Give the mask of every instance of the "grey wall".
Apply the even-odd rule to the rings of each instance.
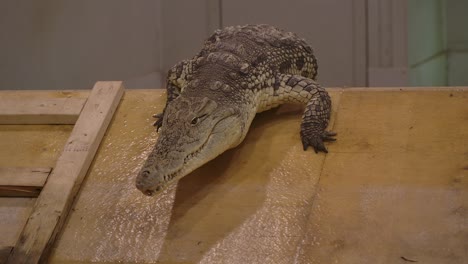
[[[181,59],[190,57],[198,51],[204,39],[212,32],[214,28],[242,24],[266,23],[297,33],[308,41],[316,52],[319,62],[319,81],[326,86],[404,86],[408,84],[407,35],[407,0],[375,0],[371,1],[361,0],[258,0],[254,1],[244,0],[231,1],[227,0],[206,0],[184,5],[185,0],[163,2],[163,58],[163,70],[167,70],[172,64]]]
[[[193,57],[200,49],[205,39],[211,35],[215,29],[220,28],[220,1],[216,0],[200,0],[196,1],[178,0],[170,0],[168,1],[162,1],[162,25],[163,39],[162,44],[163,48],[162,59],[162,64],[163,72],[165,72],[176,63],[181,60]]]
[[[285,1],[279,0],[259,0],[255,1],[243,0],[232,1],[222,0],[186,1],[180,0],[162,1],[163,53],[163,70],[165,71],[179,60],[189,58],[199,51],[203,42],[216,28],[234,25],[253,24],[264,23],[274,25],[286,30],[295,32],[306,39],[315,50],[319,63],[319,81],[328,86],[366,86],[366,47],[365,0],[344,1],[340,0],[316,0],[312,1],[304,0]]]
[[[366,1],[367,5],[367,41],[368,47],[367,52],[368,86],[404,86],[408,85],[408,81],[407,24],[407,6],[408,2],[405,0],[373,0],[371,1]]]
[[[0,2],[0,89],[90,89],[96,80],[125,80],[126,88],[162,87],[166,71],[179,60],[192,57],[200,48],[204,40],[217,28],[229,25],[253,23],[267,23],[297,33],[308,41],[316,52],[319,62],[319,81],[326,86],[365,86],[406,85],[406,40],[402,41],[401,35],[406,35],[406,20],[400,17],[406,10],[406,0],[289,0],[239,0],[235,1],[221,0],[141,0],[137,1],[121,0],[45,0],[41,1],[27,0],[5,0]]]
[[[280,0],[259,0],[255,1],[245,0],[223,1],[222,6],[222,26],[252,23],[264,23],[274,25],[283,29],[294,32],[307,40],[313,48],[318,59],[319,67],[318,81],[327,86],[366,86],[366,48],[365,1],[357,0],[346,1],[338,0],[317,0],[313,1],[305,0],[288,1]]]
[[[129,80],[130,85],[149,85],[153,87],[159,84],[158,74],[160,70],[161,34],[160,28],[159,1],[147,0],[132,1],[120,0],[82,0],[78,1],[66,0],[9,0],[0,2],[0,89],[84,89],[92,87],[96,80]]]

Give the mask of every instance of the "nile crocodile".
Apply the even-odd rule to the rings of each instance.
[[[325,130],[330,117],[331,101],[327,92],[316,81],[318,64],[312,50],[306,42],[293,33],[283,31],[269,25],[248,25],[244,26],[228,27],[222,30],[218,30],[206,40],[201,51],[192,59],[181,61],[169,70],[167,78],[167,103],[162,113],[154,116],[159,119],[154,124],[160,132],[155,148],[150,154],[136,179],[136,187],[147,195],[152,195],[163,190],[169,185],[226,151],[239,145],[245,137],[256,113],[271,109],[285,103],[305,104],[306,108],[302,117],[300,134],[304,150],[311,146],[317,152],[328,152],[323,141],[333,141],[336,134]]]

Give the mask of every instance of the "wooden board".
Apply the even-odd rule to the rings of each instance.
[[[17,242],[21,232],[31,212],[36,199],[37,198],[9,197],[0,197],[0,244],[0,264],[4,264],[8,257],[11,250]]]
[[[82,98],[44,98],[39,96],[35,98],[5,98],[1,99],[0,108],[0,124],[74,124],[77,120],[80,113],[86,100]]]
[[[417,263],[467,263],[468,255],[468,88],[445,88],[427,89],[352,89],[342,94],[335,128],[339,135],[337,143],[331,145],[322,170],[318,194],[310,210],[296,263],[409,263],[409,259]]]
[[[124,89],[121,82],[98,82],[93,89],[81,113],[57,163],[36,203],[15,247],[11,253],[7,263],[36,263],[47,258],[47,254],[58,232],[63,225],[71,205],[85,176],[105,132],[120,101]]]
[[[315,154],[314,150],[303,151],[299,133],[301,118],[303,110],[301,106],[291,105],[259,114],[255,119],[244,142],[237,147],[226,152],[186,177],[159,195],[149,198],[135,188],[135,177],[155,143],[158,136],[152,124],[151,114],[163,111],[166,95],[160,90],[137,91],[131,90],[126,93],[113,122],[101,145],[99,152],[76,201],[60,237],[55,244],[50,263],[213,263],[294,263],[295,246],[301,239],[303,225],[307,218],[325,157],[325,153]],[[331,127],[334,122],[340,94],[334,91],[331,95],[334,103]]]
[[[42,189],[52,169],[50,168],[0,168],[0,197],[37,197]]]
[[[367,88],[360,91],[356,89],[329,89],[333,103],[333,130],[338,132],[337,142],[328,143],[329,154],[302,151],[299,133],[302,109],[286,106],[259,114],[255,119],[244,142],[185,177],[171,188],[154,197],[145,197],[135,187],[135,178],[157,139],[151,116],[164,108],[165,94],[157,90],[146,91],[134,90],[127,92],[104,139],[90,171],[51,255],[50,263],[313,263],[406,263],[402,257],[424,263],[466,263],[468,190],[468,88],[415,88],[379,89]]]
[[[6,260],[11,252],[13,248],[14,247],[8,246],[3,246],[5,247],[0,247],[0,263],[4,263],[3,260]]]

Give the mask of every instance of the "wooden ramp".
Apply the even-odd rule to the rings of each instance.
[[[166,95],[160,90],[137,90],[127,91],[101,145],[61,232],[52,248],[50,263],[108,263],[112,262],[137,263],[409,263],[465,263],[468,258],[468,129],[468,88],[362,89],[329,89],[333,102],[331,129],[338,133],[337,141],[328,145],[330,153],[326,155],[303,150],[298,136],[302,108],[287,106],[257,116],[245,141],[238,147],[227,152],[183,179],[175,186],[156,197],[144,197],[134,186],[135,177],[156,140],[157,134],[152,126],[151,114],[162,111]],[[10,207],[8,211],[0,205],[0,218],[11,225],[22,221],[27,202]],[[23,166],[38,167],[25,158]]]

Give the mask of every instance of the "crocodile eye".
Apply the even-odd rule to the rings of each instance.
[[[192,119],[191,123],[192,125],[196,125],[198,123],[199,119],[200,118],[196,117]]]
[[[199,121],[206,116],[208,115],[206,114],[204,114],[198,117],[196,117],[191,120],[191,124],[194,125],[198,124]]]

